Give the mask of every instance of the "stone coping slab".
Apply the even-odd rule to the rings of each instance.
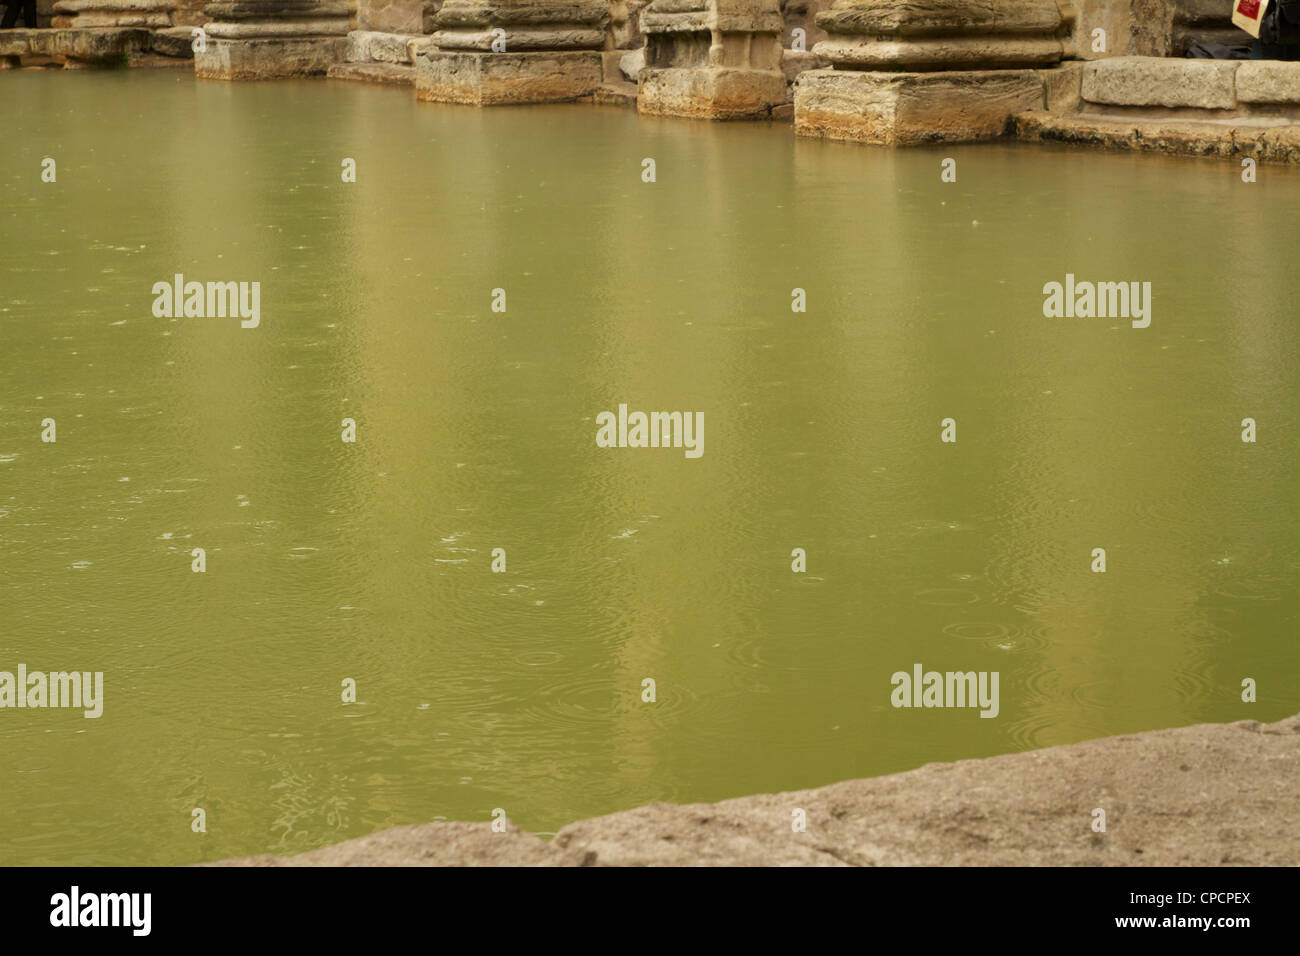
[[[1300,104],[1300,62],[1266,61],[1229,61],[1148,57],[1116,57],[1088,62],[1083,73],[1082,96],[1085,101],[1099,105],[1181,107],[1209,110],[1232,110],[1243,104]]]
[[[23,56],[27,55],[64,56],[75,59],[96,60],[118,59],[124,54],[144,51],[149,48],[150,30],[136,27],[92,27],[87,28],[35,29],[13,29],[0,31],[0,56]]]
[[[1300,62],[1266,61],[1240,61],[1236,73],[1236,96],[1238,101],[1244,103],[1287,103],[1300,104]]]
[[[1205,121],[1078,114],[1062,115],[1041,111],[1027,111],[1012,118],[1015,136],[1024,141],[1098,147],[1112,150],[1152,152],[1187,156],[1216,157],[1237,162],[1244,158],[1281,164],[1300,165],[1300,123],[1269,124],[1257,117]]]
[[[1127,106],[1194,107],[1204,109],[1233,109],[1236,105],[1234,79],[1240,61],[1187,59],[1153,57],[1116,57],[1089,62],[1083,70],[1082,99],[1092,103]]]
[[[411,45],[413,41],[422,41],[424,37],[417,35],[388,33],[369,31],[350,31],[348,35],[346,61],[358,63],[374,62],[411,65],[415,64]]]

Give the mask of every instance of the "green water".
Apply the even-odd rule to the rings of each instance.
[[[103,671],[105,711],[0,709],[0,862],[12,864],[180,863],[313,848],[401,823],[488,818],[497,806],[533,832],[654,800],[711,801],[1194,721],[1278,720],[1300,709],[1300,545],[1298,171],[1267,166],[1247,185],[1236,162],[1171,160],[1002,145],[899,152],[794,140],[788,126],[661,121],[590,105],[479,110],[414,103],[409,91],[330,81],[227,85],[166,73],[12,73],[0,78],[0,669]],[[704,412],[705,452],[596,448],[595,415],[618,407]],[[928,669],[1000,672],[1000,711],[892,708],[890,676],[919,662]],[[1065,278],[1152,282],[1153,323],[1043,317],[1043,286]],[[153,317],[153,284],[178,274],[201,281],[260,281],[261,320]],[[1258,703],[1241,702],[1242,678],[1258,681]],[[957,159],[958,182],[939,181],[945,156]],[[342,158],[357,160],[358,182],[341,183]],[[340,441],[342,418],[356,418],[358,442]],[[1257,419],[1258,443],[1240,441],[1244,417]],[[943,418],[957,420],[957,443],[939,441]],[[791,312],[791,289],[807,290],[808,312]],[[57,183],[40,181],[42,158],[57,160]],[[507,572],[490,572],[492,548],[507,550]],[[1095,547],[1107,549],[1107,573],[1089,571]],[[190,832],[193,808],[207,811],[207,833]],[[807,573],[791,572],[794,547],[807,549]],[[57,420],[57,443],[40,441],[44,418]],[[189,568],[194,547],[207,549],[206,573]],[[357,681],[357,703],[341,702],[343,679]],[[507,290],[507,312],[490,310],[494,288]],[[657,701],[641,702],[643,678],[656,680]]]

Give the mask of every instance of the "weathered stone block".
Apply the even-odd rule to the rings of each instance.
[[[831,64],[810,51],[794,51],[787,49],[782,51],[782,71],[788,83],[793,83],[798,75],[809,70],[825,68]]]
[[[592,93],[601,84],[602,68],[600,53],[593,51],[576,51],[521,53],[493,53],[428,51],[418,53],[416,64],[416,97],[421,100],[485,106],[518,103],[556,102],[575,99]]]
[[[1074,112],[1078,110],[1081,100],[1081,94],[1083,63],[1076,61],[1066,61],[1051,69],[1038,72],[1044,83],[1045,106],[1048,111],[1056,113]]]
[[[375,33],[368,31],[350,31],[347,36],[347,43],[345,47],[345,62],[352,63],[361,63],[370,62],[370,42]]]
[[[381,84],[413,86],[415,79],[415,71],[413,66],[376,62],[372,61],[364,63],[351,62],[331,65],[327,73],[328,77],[341,79],[367,81]]]
[[[201,78],[243,80],[326,74],[330,65],[343,62],[347,41],[345,36],[301,37],[270,37],[227,39],[209,36],[204,53],[195,53],[195,75]]]
[[[435,18],[440,30],[487,30],[501,26],[509,35],[512,27],[522,32],[528,28],[548,29],[562,31],[573,25],[597,25],[602,32],[609,19],[609,6],[607,0],[446,0]]]
[[[370,48],[371,59],[377,62],[411,65],[409,42],[420,37],[400,34],[376,33],[371,43]]]
[[[1026,70],[957,71],[938,73],[884,73],[825,69],[800,73],[794,87],[795,131],[797,135],[893,146],[972,141],[1001,137],[1007,130],[1013,114],[1043,107],[1043,82],[1036,71]]]
[[[653,69],[643,68],[639,76],[638,110],[649,115],[666,115],[718,120],[761,118],[769,117],[771,108],[786,101],[787,86],[784,74],[776,71],[717,68],[694,69],[690,68]]]
[[[1239,64],[1236,74],[1236,96],[1238,101],[1245,103],[1300,103],[1300,62],[1268,61],[1244,61]]]
[[[430,37],[425,36],[408,40],[407,45],[407,50],[409,62],[413,65],[417,63],[417,58],[421,52],[436,52],[437,48]]]
[[[436,4],[431,0],[358,0],[356,7],[357,24],[361,30],[397,34],[421,34],[424,30],[426,17],[432,16]]]
[[[650,0],[611,0],[609,7],[610,20],[608,29],[609,37],[609,45],[616,49],[635,49],[644,45],[644,38],[640,28],[640,14]]]
[[[534,52],[544,50],[598,50],[603,46],[605,38],[604,31],[598,27],[551,29],[532,27],[526,29],[492,28],[504,30],[505,52]],[[498,43],[502,38],[491,29],[471,30],[439,30],[433,34],[433,40],[440,49],[449,51],[460,50],[483,52],[494,52],[494,43]]]
[[[409,49],[410,41],[424,39],[418,36],[384,33],[369,31],[352,31],[348,33],[345,58],[347,62],[380,62],[409,65],[413,63]]]
[[[1125,106],[1191,107],[1205,109],[1233,109],[1236,104],[1234,77],[1241,61],[1187,59],[1148,57],[1116,57],[1085,64],[1082,80],[1082,98],[1090,103]]]
[[[139,28],[101,28],[75,29],[16,29],[0,32],[0,56],[11,55],[63,56],[71,59],[91,62],[121,60],[124,55],[147,50],[149,46],[149,31]]]
[[[151,34],[150,41],[150,50],[155,53],[166,56],[182,59],[192,59],[194,55],[193,50],[193,39],[190,26],[180,26],[157,31]]]
[[[339,19],[322,17],[289,20],[214,22],[205,27],[208,36],[226,39],[299,38],[336,36],[345,41],[342,48],[346,51],[347,22]]]
[[[634,83],[638,81],[640,72],[645,67],[645,57],[644,48],[628,52],[616,51],[614,55],[618,56],[618,69],[621,76],[630,82]]]

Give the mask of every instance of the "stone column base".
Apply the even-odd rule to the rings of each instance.
[[[958,71],[935,73],[891,73],[822,69],[800,73],[794,88],[795,135],[895,146],[964,142],[1003,137],[1013,114],[1043,108],[1045,92],[1042,77],[1033,70]]]
[[[164,28],[173,26],[172,12],[175,0],[59,0],[54,5],[51,26],[56,28],[123,27],[141,27]]]
[[[296,36],[243,38],[236,39],[208,36],[204,53],[194,53],[196,77],[232,80],[260,79],[315,75],[324,75],[331,65],[343,62],[347,44],[347,36]]]
[[[599,51],[580,51],[513,53],[451,52],[439,50],[420,50],[416,58],[416,98],[420,100],[482,106],[567,101],[593,93],[602,81],[602,61]]]
[[[782,72],[720,67],[686,67],[650,68],[642,68],[639,77],[638,111],[646,114],[677,116],[718,120],[755,118],[768,115],[772,108],[786,102],[786,78]]]

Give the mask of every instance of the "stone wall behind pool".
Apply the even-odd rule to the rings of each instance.
[[[428,34],[433,31],[432,19],[441,6],[441,0],[357,0],[356,9],[357,30],[413,35]]]
[[[1123,55],[1182,57],[1190,44],[1209,40],[1226,44],[1245,43],[1251,38],[1231,24],[1231,3],[1227,0],[1056,0],[1070,31],[1065,47],[1067,58],[1094,59]],[[1093,50],[1093,31],[1099,28],[1105,31],[1106,48],[1104,52]]]

